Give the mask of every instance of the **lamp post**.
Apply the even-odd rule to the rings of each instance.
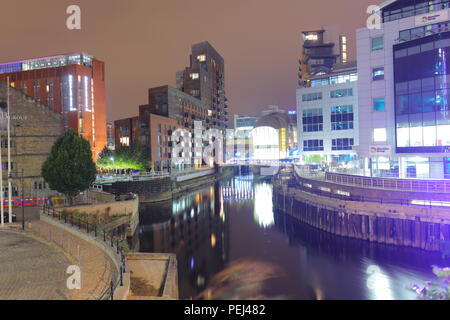
[[[110,159],[113,163],[113,169],[115,172],[114,158],[115,157],[110,157]]]
[[[10,145],[10,96],[9,98],[10,92],[10,81],[8,76],[7,78],[7,132],[8,140],[7,138],[8,154],[8,204],[9,222],[11,225],[12,221],[12,205],[11,201],[12,195],[12,179],[11,166]],[[2,205],[3,207],[3,202]]]
[[[21,179],[22,189],[22,204],[21,202],[22,208],[22,230],[25,230],[25,222],[24,205],[24,170],[22,167],[22,175]]]

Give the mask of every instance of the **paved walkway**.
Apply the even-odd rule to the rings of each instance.
[[[37,221],[30,224],[33,232],[40,234],[48,240],[51,240],[55,245],[60,246],[73,257],[76,265],[81,266],[81,289],[73,291],[72,299],[77,300],[94,300],[98,299],[100,295],[108,289],[112,278],[115,273],[115,269],[109,257],[97,246],[87,241],[82,239],[63,229],[42,221]],[[80,264],[79,255],[82,259]]]
[[[0,300],[65,300],[71,298],[71,294],[66,286],[66,281],[68,276],[66,272],[67,267],[72,264],[68,258],[61,249],[44,243],[35,237],[18,232],[0,230]]]

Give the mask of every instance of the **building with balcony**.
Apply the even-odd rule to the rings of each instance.
[[[56,112],[62,114],[62,124],[65,130],[71,128],[76,132],[80,134],[90,142],[94,159],[96,159],[99,153],[107,144],[106,119],[105,74],[105,67],[103,62],[88,54],[82,53],[71,54],[15,61],[0,64],[0,81],[6,83],[8,76],[11,86],[21,91],[30,98]]]
[[[308,86],[307,81],[308,78],[315,75],[321,75],[326,73],[330,73],[334,64],[347,62],[347,37],[339,34],[339,30],[338,26],[326,26],[319,30],[307,31],[302,32],[303,45],[302,48],[302,56],[299,62],[299,87]]]
[[[448,63],[450,48],[450,1],[387,1],[381,4],[378,14],[382,19],[381,29],[362,28],[357,30],[358,90],[360,145],[359,152],[364,161],[362,168],[365,174],[378,177],[423,178],[450,179],[450,120],[449,116],[450,70]]]
[[[192,52],[190,56],[190,66],[184,70],[177,72],[176,78],[177,82],[177,88],[182,91],[200,100],[208,111],[210,120],[207,127],[219,129],[223,132],[228,128],[228,101],[225,90],[225,71],[224,60],[216,50],[207,42],[192,45]]]

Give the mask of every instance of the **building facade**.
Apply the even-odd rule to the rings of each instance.
[[[115,134],[114,123],[112,122],[107,122],[107,145],[108,149],[113,150],[115,149]]]
[[[177,88],[182,91],[202,101],[204,107],[208,110],[210,122],[208,123],[208,127],[221,130],[223,134],[228,127],[228,101],[225,90],[225,71],[224,60],[216,50],[207,42],[192,45],[192,52],[190,58],[190,66],[184,70],[177,72]]]
[[[303,42],[302,51],[302,56],[299,62],[299,87],[308,86],[307,79],[312,76],[331,72],[333,65],[347,62],[347,37],[339,34],[339,30],[338,26],[326,26],[319,30],[307,31],[302,32],[302,38]]]
[[[322,164],[327,164],[331,166],[355,164],[358,158],[356,149],[359,144],[358,132],[358,78],[356,66],[356,62],[349,62],[341,65],[335,65],[330,73],[308,78],[309,87],[297,89],[297,115],[299,143],[301,158],[305,163]]]
[[[43,198],[58,194],[49,188],[41,175],[41,167],[49,155],[54,142],[63,134],[63,117],[60,113],[50,109],[46,106],[24,94],[21,90],[10,88],[10,137],[11,145],[10,149],[11,157],[12,187],[12,195],[13,199],[17,199],[22,198],[22,189],[25,199],[34,198]],[[0,133],[2,160],[3,192],[4,200],[8,199],[8,171],[7,108],[7,87],[5,83],[0,82]],[[22,169],[23,171],[23,190],[22,187]]]
[[[94,159],[96,159],[99,153],[107,144],[106,119],[105,74],[105,64],[86,53],[73,53],[75,54],[62,55],[9,62],[0,64],[0,81],[5,83],[9,79],[11,86],[21,91],[27,96],[44,105],[50,109],[63,115],[62,123],[65,130],[71,128],[76,132],[80,134],[90,142]]]
[[[360,125],[360,155],[364,160],[362,167],[366,175],[408,178],[450,178],[450,123],[448,102],[450,69],[447,64],[450,47],[450,22],[449,1],[388,1],[380,5],[379,13],[383,22],[380,29],[361,28],[357,30],[358,80]]]
[[[262,116],[255,121],[255,127],[251,132],[251,158],[257,160],[276,160],[289,158],[293,150],[297,149],[298,144],[297,127],[297,116],[291,112],[287,112],[277,106],[269,106],[269,109],[262,112]]]

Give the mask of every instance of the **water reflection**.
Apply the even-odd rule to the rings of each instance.
[[[348,239],[331,235],[300,223],[280,212],[274,211],[272,201],[272,186],[269,182],[258,181],[256,176],[230,178],[194,191],[168,202],[142,206],[140,217],[140,233],[134,238],[134,247],[143,252],[168,252],[177,253],[180,297],[186,299],[210,292],[212,296],[224,298],[243,291],[235,287],[233,293],[210,289],[214,285],[219,286],[220,279],[228,279],[238,262],[252,261],[240,264],[244,273],[253,262],[277,266],[277,277],[268,277],[263,286],[251,286],[263,290],[260,296],[299,299],[415,299],[415,293],[405,288],[413,282],[423,286],[425,280],[435,279],[430,265],[445,266],[439,253],[431,253],[411,248],[401,248]]]
[[[193,296],[206,287],[204,286],[212,276],[221,270],[228,261],[229,253],[228,236],[228,226],[223,205],[223,200],[218,188],[213,185],[184,195],[167,203],[162,203],[142,206],[140,213],[140,236],[134,246],[139,248],[140,252],[153,252],[176,253],[179,269],[179,281],[180,297],[188,298]],[[169,207],[171,210],[165,212]]]
[[[274,218],[272,196],[272,186],[268,183],[261,183],[256,185],[255,190],[254,218],[255,220],[261,227],[266,228],[271,227],[274,223]]]

